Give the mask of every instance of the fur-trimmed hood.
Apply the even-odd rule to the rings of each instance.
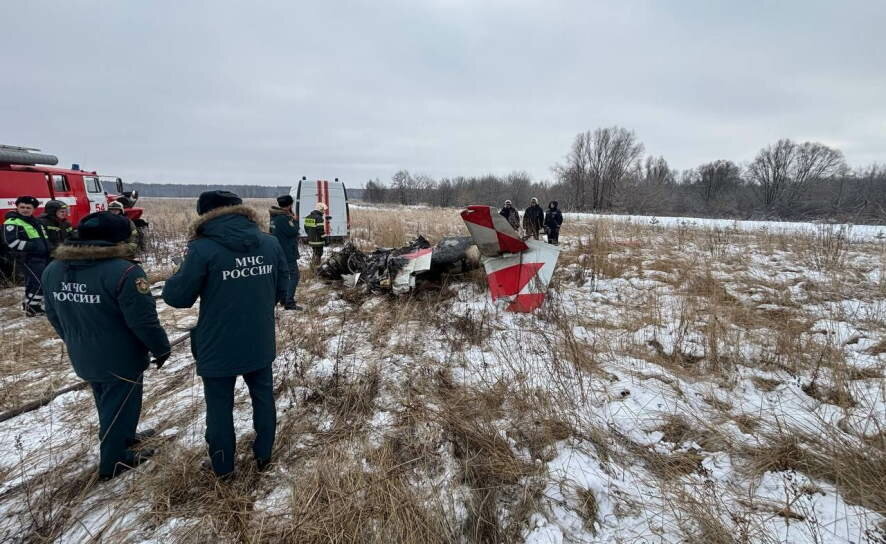
[[[250,207],[242,205],[220,207],[210,211],[194,220],[189,228],[189,239],[193,240],[204,236],[203,227],[211,220],[227,215],[238,215],[243,216],[253,223],[258,224],[258,217],[256,212]]]
[[[283,215],[291,216],[292,214],[289,210],[281,208],[278,206],[271,206],[269,210],[269,215],[272,217],[276,216]]]
[[[58,247],[53,253],[53,257],[58,260],[68,261],[83,260],[104,260],[116,258],[120,258],[130,260],[134,259],[134,252],[132,247],[126,243],[110,244],[94,244],[77,243],[73,244],[65,244]]]
[[[191,241],[198,241],[205,239],[210,240],[225,247],[232,251],[239,252],[251,251],[259,246],[262,234],[259,227],[257,214],[254,210],[244,205],[236,205],[217,208],[205,214],[192,224],[191,231]]]

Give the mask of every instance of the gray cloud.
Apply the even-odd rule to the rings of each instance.
[[[616,124],[635,130],[650,154],[663,155],[676,167],[688,168],[713,158],[751,159],[759,148],[780,138],[813,139],[839,146],[853,165],[886,160],[886,114],[882,24],[886,15],[884,2],[762,1],[643,1],[615,2],[471,1],[294,3],[290,2],[122,2],[30,0],[10,8],[0,46],[5,74],[0,83],[0,142],[39,146],[63,159],[135,180],[222,183],[287,183],[289,178],[338,176],[357,184],[376,177],[386,180],[399,167],[436,176],[525,170],[537,178],[551,178],[550,167],[564,155],[577,131]]]

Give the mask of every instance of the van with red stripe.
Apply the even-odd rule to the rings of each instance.
[[[325,204],[327,208],[325,226],[330,242],[341,242],[349,237],[350,229],[350,217],[347,192],[344,183],[337,178],[332,181],[324,180],[308,181],[306,177],[302,177],[297,186],[293,187],[290,192],[295,201],[295,211],[300,222],[313,210],[318,202]],[[301,236],[306,239],[306,233]]]

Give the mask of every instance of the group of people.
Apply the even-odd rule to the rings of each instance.
[[[45,216],[38,221],[31,216],[39,204],[33,197],[20,197],[6,221],[6,245],[24,255],[28,281],[43,288],[29,287],[30,303],[43,299],[46,317],[65,344],[76,374],[91,386],[99,420],[99,479],[110,479],[150,458],[156,452],[143,442],[156,434],[152,428],[138,432],[145,372],[152,362],[159,370],[170,356],[172,345],[158,318],[155,300],[144,270],[135,259],[131,222],[118,210],[91,213],[81,220],[75,232],[66,221],[64,203],[47,202]],[[189,308],[200,300],[197,324],[190,332],[191,350],[204,386],[208,456],[202,467],[224,480],[235,472],[236,437],[233,419],[235,382],[242,375],[252,401],[255,437],[251,448],[257,470],[265,471],[271,463],[276,427],[272,364],[276,356],[275,305],[298,311],[294,293],[299,281],[299,226],[291,195],[280,196],[270,210],[270,233],[261,232],[256,212],[229,191],[206,191],[199,196],[186,252],[161,292],[164,302],[173,308]],[[563,217],[554,201],[543,214],[535,198],[524,214],[523,231],[536,239],[542,230],[555,245]],[[320,261],[326,241],[326,207],[320,202],[303,222],[315,263]],[[509,200],[500,212],[516,230],[520,226],[518,213]]]
[[[525,238],[533,237],[537,241],[541,232],[546,233],[548,244],[559,245],[559,234],[563,219],[562,214],[558,207],[558,201],[550,201],[547,210],[543,210],[539,204],[537,198],[532,198],[530,204],[524,211],[522,226]],[[519,212],[512,204],[512,200],[506,200],[499,213],[504,217],[515,231],[519,232],[521,225]]]
[[[14,257],[14,261],[25,281],[25,294],[22,307],[26,314],[31,317],[44,314],[41,275],[58,247],[77,234],[69,219],[69,208],[65,202],[58,200],[50,200],[46,202],[43,213],[38,217],[34,215],[41,202],[33,196],[19,196],[15,202],[16,208],[6,214],[4,222],[3,241]],[[117,215],[124,215],[124,208],[121,202],[113,201],[108,206],[110,212]],[[130,231],[129,243],[133,243],[138,234],[135,226],[129,221]]]
[[[275,357],[274,305],[284,299],[289,277],[287,259],[277,239],[259,230],[256,213],[231,192],[214,191],[201,194],[197,204],[198,217],[192,226],[186,254],[175,273],[166,281],[162,295],[168,305],[185,309],[200,300],[198,323],[191,333],[192,350],[204,385],[209,453],[207,464],[218,476],[228,476],[234,469],[233,399],[236,376],[243,375],[253,400],[256,437],[253,450],[259,470],[268,467],[274,440],[276,423],[271,363]],[[153,456],[155,450],[137,446],[154,431],[138,432],[144,377],[151,355],[158,370],[170,356],[171,348],[167,334],[161,326],[145,272],[134,259],[129,219],[109,211],[92,213],[80,221],[76,235],[54,251],[54,258],[42,274],[46,316],[61,339],[65,342],[76,374],[91,386],[99,418],[100,461],[99,478],[107,480]]]
[[[292,211],[293,199],[284,194],[271,209],[270,234],[260,231],[257,214],[234,193],[212,190],[199,195],[196,207],[198,216],[189,229],[191,236],[184,256],[162,290],[162,299],[171,307],[188,308],[200,301],[197,325],[190,331],[191,349],[204,387],[208,457],[202,467],[224,480],[234,474],[236,441],[233,421],[234,389],[237,377],[242,375],[252,400],[255,435],[252,451],[259,472],[269,467],[276,431],[272,363],[276,356],[275,305],[297,310],[294,294],[298,281],[298,219]],[[99,479],[108,480],[154,456],[155,450],[142,443],[156,434],[152,428],[138,432],[145,372],[152,362],[159,370],[172,353],[170,341],[158,318],[155,300],[144,270],[135,259],[135,249],[130,242],[131,221],[115,211],[101,211],[84,216],[75,232],[67,229],[40,273],[37,266],[29,268],[31,276],[43,286],[45,315],[66,346],[76,374],[91,386],[99,421]],[[48,259],[49,249],[34,250],[28,243],[48,245],[50,228],[31,217],[39,202],[24,196],[6,222],[9,248]],[[324,206],[320,203],[304,222],[309,242],[319,260],[326,242]],[[8,236],[21,231],[23,237]],[[54,208],[47,203],[47,214]]]

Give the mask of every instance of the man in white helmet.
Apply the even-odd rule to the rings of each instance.
[[[327,245],[326,232],[325,214],[327,207],[324,203],[318,202],[313,211],[304,219],[304,228],[308,238],[308,245],[312,248],[313,252],[312,264],[317,267],[321,262],[324,247]]]

